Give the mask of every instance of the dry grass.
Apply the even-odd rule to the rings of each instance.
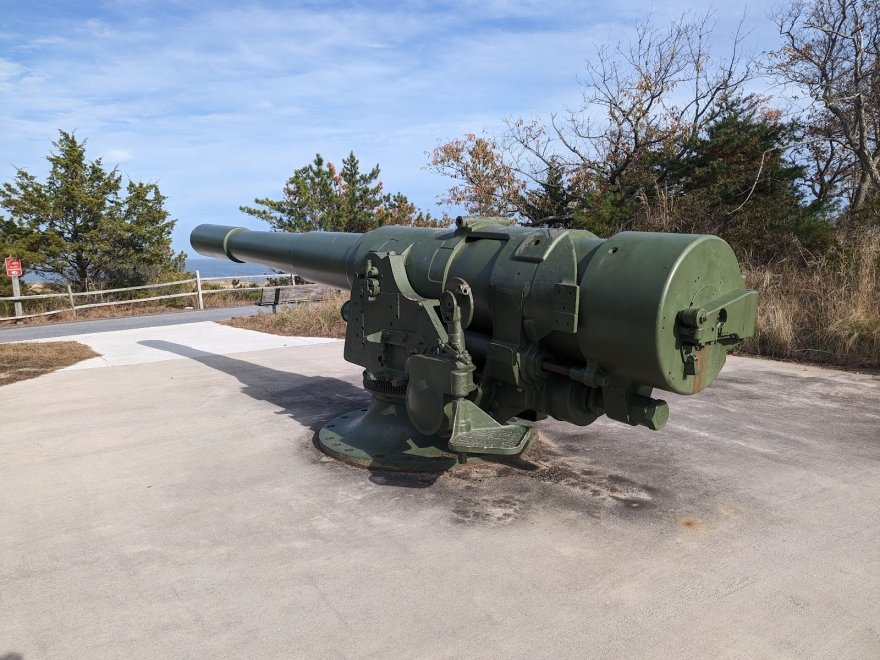
[[[759,311],[756,335],[743,346],[743,352],[782,359],[815,362],[855,368],[862,367],[880,368],[880,235],[865,236],[855,248],[850,259],[828,260],[807,269],[784,265],[771,269],[753,269],[747,272],[750,286],[760,291]]]
[[[6,343],[0,344],[0,386],[36,377],[77,363],[86,359],[99,356],[90,347],[72,341],[60,342]]]
[[[223,323],[229,326],[285,336],[307,336],[345,338],[346,326],[340,315],[340,309],[343,303],[348,300],[348,294],[335,291],[322,295],[321,299],[290,305],[285,309],[276,314],[262,314],[244,317],[235,317]]]

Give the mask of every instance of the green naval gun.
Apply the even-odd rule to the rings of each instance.
[[[585,426],[603,415],[625,424],[661,429],[669,417],[668,403],[651,395],[655,389],[689,395],[709,387],[723,367],[728,351],[754,333],[758,293],[747,288],[731,246],[717,236],[635,232],[621,232],[605,240],[587,231],[517,226],[502,218],[467,217],[446,230],[389,225],[363,234],[330,232],[284,233],[202,224],[191,233],[191,245],[201,255],[268,266],[351,292],[341,311],[347,323],[344,359],[363,368],[363,387],[372,394],[371,406],[330,419],[318,432],[318,445],[328,454],[352,463],[385,469],[439,470],[474,457],[520,454],[536,436],[534,422],[548,417]]]

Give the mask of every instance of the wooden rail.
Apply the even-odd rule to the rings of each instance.
[[[65,298],[68,302],[67,306],[56,310],[5,317],[0,317],[0,321],[21,321],[26,319],[52,315],[65,312],[91,308],[125,305],[188,297],[194,297],[198,309],[204,309],[204,295],[214,293],[245,292],[259,290],[254,288],[206,289],[202,287],[202,282],[253,279],[268,279],[276,276],[269,274],[202,278],[198,270],[193,278],[168,282],[113,289],[81,292],[74,292],[67,285],[67,292],[18,296],[0,297],[0,301],[24,303],[23,302],[56,298]],[[194,284],[193,291],[114,301],[76,304],[76,299],[82,297],[100,297],[106,294],[113,294],[141,290],[187,285]],[[310,289],[312,285],[300,285]],[[289,277],[293,282],[293,275],[283,277]]]

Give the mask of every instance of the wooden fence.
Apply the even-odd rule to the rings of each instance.
[[[30,301],[60,298],[67,300],[67,305],[59,309],[35,313],[4,317],[0,317],[0,321],[15,321],[67,312],[92,308],[134,304],[189,297],[194,298],[195,306],[199,309],[204,309],[204,296],[215,293],[225,293],[257,290],[253,287],[243,288],[224,288],[212,289],[203,287],[203,282],[251,279],[265,279],[283,277],[264,274],[227,277],[202,278],[197,270],[194,278],[161,283],[114,289],[82,292],[73,292],[69,284],[66,293],[57,293],[4,297],[0,297],[0,301],[24,303]],[[133,291],[164,288],[184,285],[193,285],[192,291],[139,298],[109,301],[77,303],[78,298],[101,298],[105,295]],[[290,278],[292,285],[294,281],[293,275],[283,275]],[[309,285],[301,285],[305,288],[310,288]]]

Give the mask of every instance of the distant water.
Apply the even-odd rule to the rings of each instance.
[[[226,260],[207,258],[188,258],[186,261],[186,270],[190,272],[199,271],[201,277],[205,278],[212,277],[233,277],[249,275],[273,274],[276,273],[272,269],[257,265],[249,264],[239,264]]]

